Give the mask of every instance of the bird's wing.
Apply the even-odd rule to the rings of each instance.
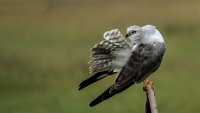
[[[79,90],[84,88],[89,85],[107,76],[116,73],[114,70],[115,70],[113,67],[113,59],[114,61],[117,56],[118,58],[117,54],[112,54],[120,50],[124,49],[128,49],[130,48],[128,43],[127,43],[125,39],[121,33],[118,29],[113,29],[115,30],[111,30],[104,33],[104,35],[103,35],[105,40],[104,40],[97,44],[91,49],[92,53],[91,55],[91,59],[89,62],[90,67],[89,68],[90,73],[94,74],[92,75],[94,76],[90,77],[82,82],[79,86]]]
[[[165,51],[165,48],[163,44],[159,44],[155,46],[149,45],[140,45],[136,47],[129,59],[127,63],[123,68],[116,80],[114,84],[110,87],[102,94],[90,103],[90,106],[93,106],[109,98],[114,95],[123,91],[132,85],[136,82],[138,83],[144,80],[145,79],[158,68],[162,60],[163,55]]]

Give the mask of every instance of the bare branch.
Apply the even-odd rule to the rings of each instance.
[[[154,91],[151,83],[149,82],[148,84],[144,86],[144,90],[146,93],[146,100],[147,98],[146,102],[145,111],[147,113],[158,113],[157,108],[155,97]]]

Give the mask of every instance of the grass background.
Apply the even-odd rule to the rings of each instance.
[[[151,24],[156,25],[164,37],[167,45],[167,50],[161,68],[149,78],[155,83],[158,109],[160,113],[199,113],[200,97],[200,90],[199,86],[200,76],[199,63],[200,53],[200,6],[199,0],[170,0],[166,1],[152,0],[95,0],[35,0],[0,0],[0,101],[0,112],[3,113],[99,113],[105,112],[106,113],[140,113],[144,112],[145,95],[142,89],[142,84],[137,85],[93,108],[88,107],[89,102],[110,86],[114,81],[114,77],[109,77],[95,84],[80,92],[77,90],[80,82],[89,76],[88,71],[89,49],[96,43],[102,40],[102,34],[107,30],[115,28],[119,28],[124,35],[127,27],[131,25],[140,25]]]

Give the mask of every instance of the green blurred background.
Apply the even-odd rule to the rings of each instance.
[[[102,40],[102,34],[107,30],[115,28],[119,28],[124,35],[127,27],[131,25],[138,25],[153,24],[159,29],[165,39],[167,46],[167,50],[161,68],[149,79],[155,83],[158,109],[160,113],[200,113],[200,90],[199,86],[200,80],[200,60],[200,0],[170,0],[166,1],[150,0],[59,0],[0,0],[0,112],[3,113],[144,113],[145,98],[145,94],[142,90],[142,84],[137,85],[93,108],[88,107],[89,102],[110,86],[116,77],[109,77],[93,85],[82,91],[78,91],[78,86],[81,81],[90,76],[88,72],[89,49],[96,43]]]

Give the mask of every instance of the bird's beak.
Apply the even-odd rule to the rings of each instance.
[[[130,35],[128,32],[125,37],[128,38]]]

